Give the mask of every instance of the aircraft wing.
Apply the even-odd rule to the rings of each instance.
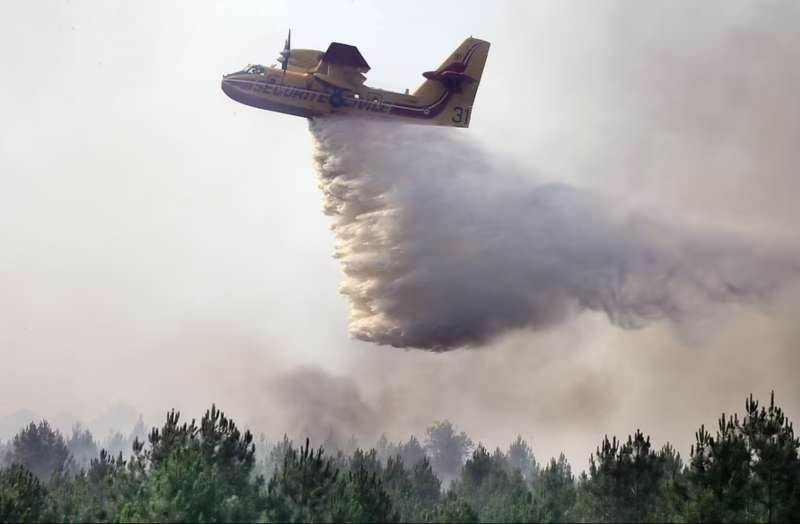
[[[332,42],[323,56],[322,61],[332,65],[355,69],[360,73],[365,73],[369,71],[370,67],[362,56],[357,47],[340,43]]]
[[[365,78],[362,74],[369,71],[370,67],[357,48],[351,45],[333,42],[324,53],[314,74],[317,79],[342,89],[352,89],[362,84]]]

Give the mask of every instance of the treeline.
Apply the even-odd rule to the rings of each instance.
[[[182,422],[179,413],[170,411],[164,424],[141,439],[134,435],[128,454],[99,448],[88,431],[77,428],[68,440],[46,422],[31,423],[0,449],[4,460],[0,473],[0,522],[216,522],[571,522],[787,522],[800,520],[800,442],[773,395],[767,407],[748,397],[742,417],[722,415],[713,431],[700,427],[687,464],[670,444],[654,450],[648,437],[638,430],[626,439],[604,438],[590,455],[588,471],[575,475],[563,454],[540,466],[529,444],[519,436],[507,449],[490,451],[444,421],[428,428],[423,443],[414,437],[402,443],[391,443],[383,436],[372,449],[337,450],[312,447],[308,440],[298,445],[286,438],[272,445],[239,428],[214,406],[198,421]]]

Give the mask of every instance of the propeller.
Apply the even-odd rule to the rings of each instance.
[[[286,38],[284,49],[280,53],[280,55],[277,60],[281,63],[282,71],[286,72],[288,67],[291,53],[291,29],[289,29],[287,40]]]

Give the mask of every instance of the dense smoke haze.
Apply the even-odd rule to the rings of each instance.
[[[336,253],[347,277],[341,289],[352,303],[351,333],[362,340],[401,347],[415,347],[441,351],[484,344],[509,329],[547,327],[584,310],[602,311],[618,327],[642,327],[649,321],[664,318],[677,322],[702,316],[715,302],[754,302],[764,300],[779,286],[788,283],[800,268],[794,245],[779,253],[763,239],[740,237],[716,232],[680,230],[662,226],[618,200],[560,184],[545,184],[492,156],[475,141],[453,130],[342,119],[314,121],[311,126],[317,145],[315,154],[326,213],[333,217],[337,242]]]
[[[639,426],[660,445],[669,440],[686,456],[697,427],[739,410],[749,391],[764,400],[772,389],[793,420],[800,418],[800,288],[797,283],[800,164],[800,4],[788,1],[636,2],[502,2],[489,11],[482,2],[455,2],[399,13],[391,3],[364,3],[355,17],[349,5],[320,1],[300,24],[295,3],[244,2],[236,11],[199,1],[193,9],[170,3],[119,4],[76,0],[50,4],[15,2],[0,3],[0,57],[10,75],[0,89],[0,111],[11,130],[0,141],[0,414],[4,443],[26,419],[46,418],[67,434],[78,419],[102,441],[112,427],[128,435],[140,412],[147,427],[160,424],[171,407],[196,417],[215,402],[240,424],[271,438],[336,435],[370,445],[384,432],[396,442],[447,418],[476,442],[504,446],[518,433],[529,440],[540,460],[565,452],[578,472],[604,434],[625,436]],[[270,64],[292,26],[297,46],[324,50],[332,40],[357,45],[372,67],[367,84],[399,91],[413,87],[470,33],[493,43],[467,131],[334,121],[309,128],[305,120],[237,105],[219,90],[220,75],[253,63]],[[131,406],[123,422],[101,415],[112,405]],[[401,351],[390,346],[425,348],[431,351]]]

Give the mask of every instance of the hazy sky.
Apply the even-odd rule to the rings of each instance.
[[[399,438],[437,419],[449,418],[476,438],[503,444],[521,432],[542,459],[563,449],[580,468],[604,433],[626,434],[640,427],[660,444],[669,439],[685,451],[698,424],[713,424],[721,411],[740,410],[749,391],[765,399],[772,388],[795,421],[800,417],[799,289],[791,283],[761,309],[720,306],[687,330],[663,323],[627,333],[593,313],[546,332],[515,332],[485,348],[438,355],[373,346],[347,337],[348,303],[337,291],[342,278],[310,155],[311,140],[306,120],[238,105],[220,92],[220,76],[250,63],[273,64],[290,26],[296,47],[324,49],[331,40],[356,44],[372,67],[368,84],[398,90],[413,88],[469,34],[493,43],[468,131],[490,150],[523,166],[542,179],[602,189],[676,225],[744,232],[797,247],[800,141],[799,6],[793,2],[496,2],[439,2],[422,5],[391,2],[3,2],[0,6],[0,112],[4,127],[0,144],[0,417],[25,407],[49,417],[61,412],[89,420],[117,400],[130,403],[156,421],[171,406],[196,414],[215,401],[236,418],[273,434],[301,428],[320,413],[366,437],[382,429]]]

